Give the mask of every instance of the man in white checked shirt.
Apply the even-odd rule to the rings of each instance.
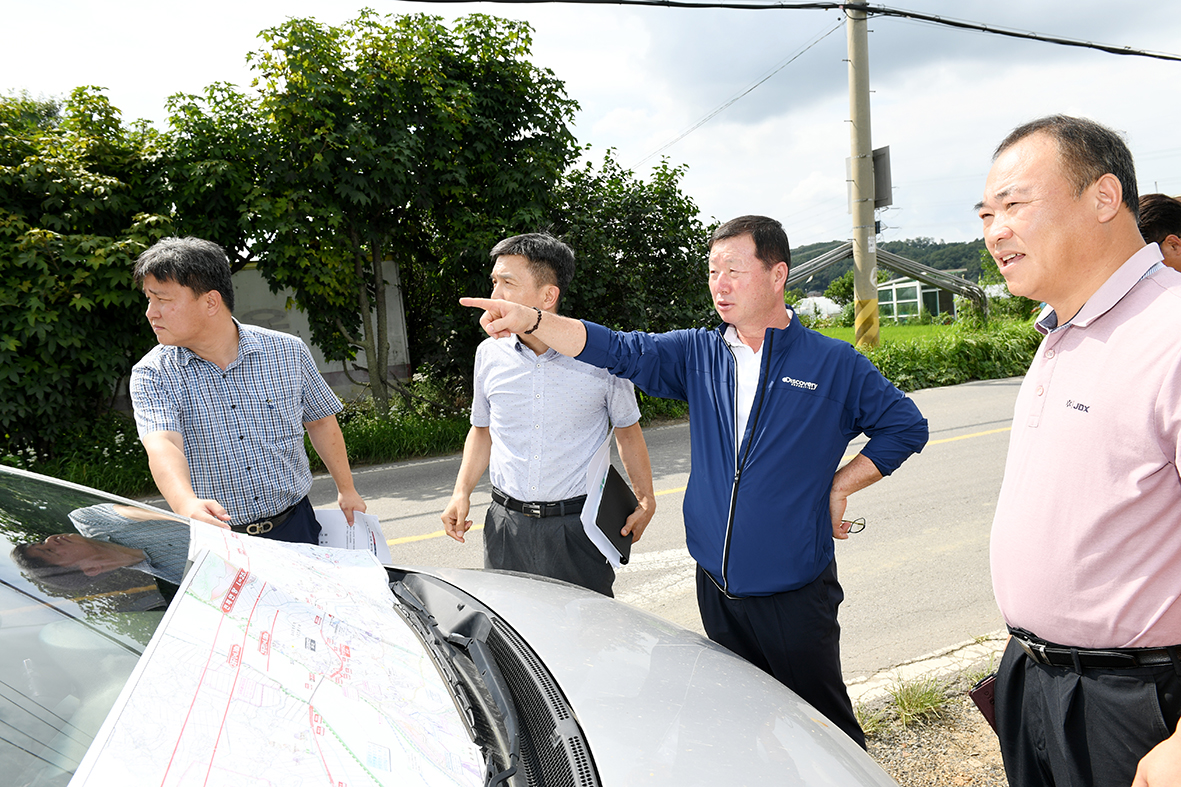
[[[237,322],[232,315],[234,300],[228,258],[217,244],[194,238],[167,238],[152,246],[138,258],[134,276],[148,300],[147,318],[160,343],[133,367],[130,387],[137,425],[157,486],[176,514],[246,533],[290,542],[317,543],[319,528],[307,495],[313,482],[303,441],[305,429],[337,485],[339,505],[351,525],[354,511],[365,511],[366,505],[355,490],[342,435],[335,416],[343,406],[320,375],[306,345],[297,337]]]

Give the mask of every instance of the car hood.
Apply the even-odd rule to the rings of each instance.
[[[527,641],[559,683],[585,732],[603,785],[773,784],[794,785],[897,785],[870,757],[821,714],[773,678],[706,638],[647,612],[567,584],[502,572],[439,568],[413,569],[434,576],[476,597]]]

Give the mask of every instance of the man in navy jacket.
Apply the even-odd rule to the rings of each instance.
[[[722,326],[657,334],[619,332],[504,301],[464,298],[461,303],[486,310],[480,322],[494,339],[532,329],[551,348],[629,379],[650,395],[689,402],[692,466],[683,508],[688,548],[697,563],[697,594],[704,627],[709,637],[773,675],[818,709],[864,748],[864,740],[841,676],[837,609],[844,596],[836,575],[833,538],[847,538],[848,526],[843,521],[848,496],[888,475],[927,443],[927,424],[915,405],[849,345],[802,327],[785,305],[784,293],[790,262],[788,240],[780,222],[761,216],[743,216],[720,226],[710,239],[709,286]],[[849,442],[862,433],[871,438],[858,455],[837,469]]]

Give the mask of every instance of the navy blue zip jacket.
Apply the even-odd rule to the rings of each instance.
[[[928,424],[912,401],[885,379],[867,359],[846,343],[826,337],[792,320],[786,329],[766,329],[759,382],[744,436],[736,442],[736,360],[723,335],[727,326],[662,333],[616,332],[586,321],[587,343],[578,359],[629,379],[649,395],[686,401],[689,405],[692,465],[683,507],[688,551],[726,593],[735,596],[763,596],[799,588],[813,581],[835,557],[829,503],[832,480],[849,442],[864,432],[870,439],[860,452],[887,476],[928,441]]]

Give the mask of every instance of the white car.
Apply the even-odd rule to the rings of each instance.
[[[65,785],[84,761],[91,783],[169,784],[293,784],[676,785],[896,785],[882,769],[828,720],[771,677],[696,633],[611,599],[564,583],[500,572],[386,566],[373,599],[374,615],[396,613],[383,632],[324,633],[343,617],[372,620],[350,595],[347,605],[322,614],[314,592],[308,598],[320,633],[297,632],[309,649],[282,646],[300,627],[299,592],[258,582],[277,596],[251,595],[242,569],[230,588],[219,582],[210,557],[188,562],[187,524],[162,511],[34,474],[0,468],[0,702],[0,772],[6,785]],[[188,604],[217,628],[230,601],[242,600],[256,618],[267,603],[262,635],[242,629],[242,650],[216,651],[214,634],[182,617]],[[369,665],[392,676],[386,686],[356,660],[371,634],[398,653]],[[342,653],[350,656],[334,670],[315,659]],[[319,574],[313,565],[296,582],[315,589]],[[218,696],[216,719],[204,714],[200,700]],[[409,680],[394,663],[428,665]],[[421,737],[447,724],[457,737]],[[292,599],[283,622],[275,598]],[[382,717],[377,696],[398,707]],[[234,770],[242,762],[255,764],[251,775]],[[191,744],[199,731],[211,744]],[[213,669],[229,670],[233,685]]]

